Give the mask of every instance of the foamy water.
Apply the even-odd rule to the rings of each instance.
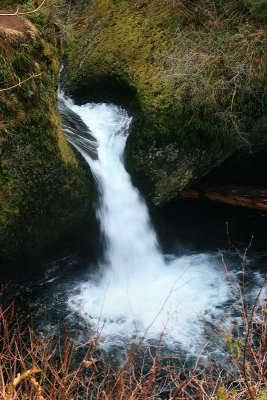
[[[87,282],[79,283],[69,295],[68,304],[72,311],[81,315],[88,323],[96,334],[100,332],[106,343],[113,343],[119,340],[130,339],[139,336],[151,339],[158,339],[164,331],[164,339],[170,344],[178,342],[188,349],[201,342],[203,330],[203,319],[211,320],[223,316],[223,306],[229,297],[229,287],[222,267],[215,257],[207,254],[190,255],[177,258],[169,257],[167,262],[158,244],[157,236],[151,223],[146,204],[133,184],[123,164],[123,154],[129,130],[131,119],[124,110],[113,105],[101,104],[87,104],[80,106],[76,105],[70,100],[61,95],[61,99],[67,108],[80,117],[88,129],[81,137],[71,129],[65,127],[69,141],[79,150],[89,165],[98,185],[100,200],[97,215],[105,241],[105,252],[104,261],[99,262],[99,274],[90,277]]]

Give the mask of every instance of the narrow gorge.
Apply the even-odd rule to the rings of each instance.
[[[266,72],[267,8],[265,0],[30,0],[2,0],[0,14],[0,392],[0,399],[74,400],[191,400],[265,400],[267,391],[266,366],[267,166],[267,76]]]

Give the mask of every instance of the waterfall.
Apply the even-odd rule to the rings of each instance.
[[[68,139],[84,157],[94,175],[99,193],[99,205],[96,211],[105,242],[104,260],[99,261],[99,273],[90,275],[88,281],[78,283],[75,289],[69,296],[69,307],[84,318],[95,333],[100,332],[107,341],[128,339],[138,336],[156,339],[163,333],[166,340],[179,343],[191,348],[203,332],[203,318],[212,318],[221,314],[223,305],[229,296],[229,288],[222,268],[215,257],[207,254],[190,255],[177,258],[163,255],[159,245],[155,231],[151,223],[147,207],[138,190],[134,187],[124,166],[123,154],[129,131],[131,119],[124,109],[109,104],[87,104],[79,106],[61,93],[60,98],[60,106],[64,129]]]

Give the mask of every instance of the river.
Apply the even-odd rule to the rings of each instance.
[[[132,118],[122,108],[109,104],[93,104],[77,105],[61,92],[59,105],[65,132],[68,139],[84,158],[94,177],[98,195],[94,206],[98,229],[85,231],[80,239],[98,243],[96,254],[82,253],[78,238],[70,250],[63,249],[64,256],[29,267],[20,281],[20,273],[15,280],[9,273],[5,279],[11,281],[12,294],[32,318],[37,329],[47,334],[53,331],[59,320],[67,322],[78,343],[83,344],[93,336],[101,336],[101,346],[107,349],[116,346],[121,348],[129,342],[161,340],[170,351],[177,347],[187,354],[198,354],[212,336],[215,329],[226,333],[233,324],[239,324],[239,288],[243,281],[242,254],[252,235],[256,236],[246,259],[245,282],[250,284],[246,290],[248,302],[252,303],[261,284],[267,260],[265,248],[266,229],[265,216],[255,212],[203,202],[184,201],[173,203],[153,217],[153,223],[144,199],[133,185],[130,177],[124,166],[123,154]],[[216,342],[210,350],[217,353]],[[227,235],[225,221],[229,222]],[[267,294],[263,290],[261,300]]]

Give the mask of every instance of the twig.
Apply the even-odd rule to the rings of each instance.
[[[37,74],[31,74],[30,77],[26,78],[25,80],[21,81],[19,77],[18,80],[19,78],[19,82],[16,84],[12,86],[2,89],[0,89],[0,92],[2,92],[10,90],[15,88],[19,86],[20,88],[21,86],[21,85],[28,81],[32,79],[34,79],[42,74],[43,73],[39,73]]]

